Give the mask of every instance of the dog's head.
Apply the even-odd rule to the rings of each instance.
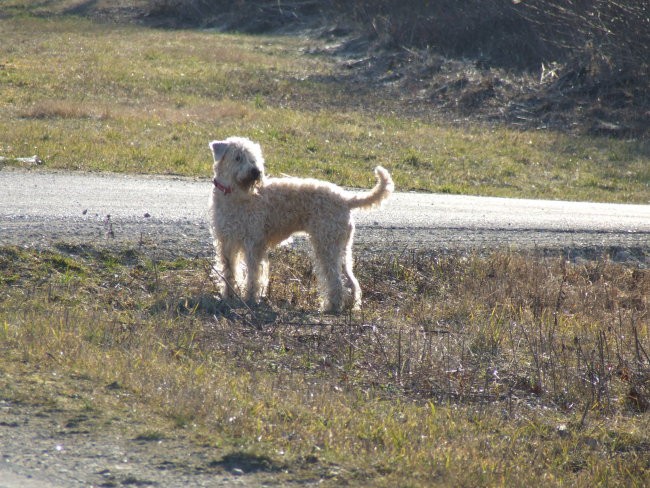
[[[223,141],[213,141],[208,144],[212,151],[214,160],[214,176],[220,183],[231,188],[238,187],[246,191],[252,191],[263,182],[265,176],[264,171],[264,161],[260,145],[247,139],[239,137],[231,137]]]

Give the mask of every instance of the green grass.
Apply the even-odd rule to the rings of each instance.
[[[511,129],[477,124],[460,127],[411,117],[405,104],[332,79],[337,68],[330,59],[302,53],[309,42],[302,38],[236,35],[194,30],[158,30],[130,25],[104,24],[66,15],[34,16],[53,6],[24,7],[24,2],[14,1],[0,8],[7,16],[0,20],[0,35],[13,41],[0,44],[0,107],[4,115],[0,121],[0,156],[10,159],[38,154],[47,167],[77,170],[210,176],[211,166],[207,141],[236,134],[259,140],[265,151],[269,173],[319,177],[347,186],[367,186],[373,184],[372,168],[379,163],[392,171],[398,189],[489,195],[646,203],[650,202],[650,164],[647,141],[613,139]]]
[[[180,432],[209,451],[252,456],[284,471],[285,480],[322,479],[326,486],[432,486],[523,486],[544,480],[548,486],[644,486],[650,478],[650,385],[649,272],[605,261],[574,265],[557,258],[535,258],[501,252],[486,256],[416,254],[360,257],[357,272],[365,294],[363,311],[352,316],[324,317],[310,312],[318,305],[314,281],[306,257],[284,250],[273,256],[270,303],[256,310],[229,309],[215,299],[209,263],[201,259],[156,261],[144,251],[117,252],[65,247],[65,251],[40,252],[0,248],[0,270],[13,281],[0,289],[0,397],[7,401],[50,405],[74,417],[91,410],[100,431],[103,418],[120,417],[125,409],[140,412],[130,429],[133,438],[144,441],[175,437]],[[59,390],[77,392],[71,398]]]

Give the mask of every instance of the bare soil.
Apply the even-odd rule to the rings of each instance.
[[[151,426],[151,416],[127,389],[116,383],[100,385],[83,376],[66,376],[55,371],[30,370],[26,367],[22,371],[0,372],[0,486],[11,488],[2,473],[7,473],[40,482],[39,486],[72,488],[93,486],[106,487],[135,486],[188,487],[262,486],[272,481],[274,485],[290,478],[304,486],[317,482],[318,476],[310,480],[265,457],[243,452],[225,452],[209,441],[195,438],[192,427],[161,431],[148,431],[146,419]],[[32,390],[39,385],[47,388],[48,397],[36,393],[30,398],[8,398],[7,392]],[[93,408],[94,397],[101,397],[114,404],[107,415],[102,408]],[[169,419],[158,419],[159,425],[170,424]]]

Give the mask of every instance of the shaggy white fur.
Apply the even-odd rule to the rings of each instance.
[[[214,156],[214,185],[210,198],[210,227],[223,280],[222,295],[225,300],[233,299],[238,291],[240,260],[242,254],[247,270],[245,296],[246,302],[257,303],[264,292],[268,282],[267,250],[288,238],[295,232],[304,232],[308,235],[314,251],[316,272],[323,298],[322,310],[330,312],[339,312],[346,308],[359,308],[361,301],[361,289],[353,273],[352,247],[354,230],[351,209],[376,207],[393,193],[394,185],[388,171],[379,166],[374,169],[379,183],[371,190],[361,194],[348,193],[334,184],[314,179],[286,178],[266,178],[264,170],[264,159],[259,145],[245,138],[231,137],[223,141],[213,141],[209,144]],[[343,285],[343,277],[347,282],[348,291]]]

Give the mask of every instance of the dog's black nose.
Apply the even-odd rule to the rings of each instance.
[[[254,180],[260,179],[261,173],[259,169],[254,167],[254,168],[251,169],[251,178]]]

